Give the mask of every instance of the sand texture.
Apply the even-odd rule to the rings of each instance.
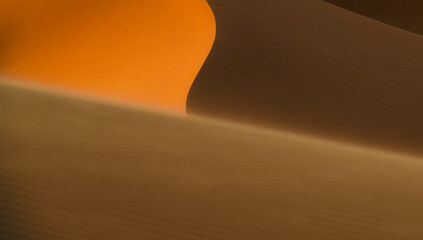
[[[296,135],[201,119],[187,119],[126,108],[13,86],[2,83],[0,87],[0,203],[1,214],[0,227],[2,239],[309,239],[415,239],[423,234],[423,163],[421,159],[323,141]]]

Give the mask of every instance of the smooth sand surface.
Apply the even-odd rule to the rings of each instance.
[[[423,159],[365,149],[291,134],[196,118],[180,118],[66,96],[17,86],[2,82],[0,86],[0,232],[2,239],[246,239],[355,239],[359,240],[398,239],[418,239],[423,233]]]
[[[208,0],[209,4],[214,12],[217,24],[216,40],[211,52],[190,91],[187,107],[189,113],[228,119],[293,131],[308,133],[405,152],[423,154],[423,37],[371,19],[332,5],[320,0],[231,0]]]
[[[215,23],[212,11],[205,0],[58,0],[0,0],[0,74],[27,81],[69,89],[79,92],[168,109],[185,112],[186,100],[190,87],[208,54],[213,43],[215,31]]]
[[[341,7],[374,19],[418,34],[423,34],[423,1],[419,0],[345,0],[323,0],[325,1]]]

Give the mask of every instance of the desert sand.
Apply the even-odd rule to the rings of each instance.
[[[341,7],[317,0],[208,0],[217,22],[216,42],[190,93],[187,105],[190,116],[154,111],[140,106],[98,97],[68,86],[68,91],[18,83],[9,79],[0,78],[0,239],[100,239],[196,239],[259,239],[376,240],[419,239],[423,231],[423,39],[419,32],[420,22],[410,21],[419,17],[417,1],[405,0],[402,8],[392,1],[327,0]],[[0,68],[42,76],[43,72],[58,76],[65,70],[99,89],[102,73],[113,86],[120,71],[136,70],[137,62],[119,62],[132,48],[125,44],[125,52],[115,48],[112,55],[103,55],[114,68],[110,69],[99,63],[92,72],[76,66],[88,66],[80,58],[91,59],[90,51],[76,52],[84,43],[74,44],[82,20],[71,16],[92,16],[87,12],[69,11],[70,15],[57,15],[63,19],[70,16],[71,27],[55,33],[64,37],[51,47],[45,40],[49,37],[34,30],[34,39],[25,37],[12,49],[5,14],[0,14]],[[92,36],[88,30],[104,19],[93,17],[93,25],[84,26],[90,43],[95,45],[97,34],[108,36],[107,24]],[[124,14],[126,9],[135,14],[138,8],[117,8],[111,19],[138,19],[144,16]],[[0,1],[0,13],[13,13],[3,6],[28,5],[23,1]],[[57,63],[50,59],[56,52],[63,63],[77,64],[48,70]],[[87,4],[98,12],[96,1],[68,1],[80,6]],[[41,46],[38,58],[31,49],[34,45]],[[138,94],[131,82],[125,82],[134,95]],[[113,46],[113,39],[108,38],[101,46]],[[132,36],[132,28],[125,28],[123,36]],[[120,1],[102,1],[109,8]],[[101,70],[119,70],[110,76]],[[127,1],[139,6],[148,1]]]
[[[0,202],[0,233],[7,239],[250,239],[412,239],[422,234],[423,198],[423,159],[330,142],[294,134],[211,120],[179,117],[87,100],[46,91],[12,85],[4,82],[0,84]]]
[[[171,110],[185,112],[187,96],[192,83],[210,51],[214,39],[215,23],[212,11],[205,0],[59,0],[0,0],[0,75],[6,75],[22,81],[51,85],[84,93],[158,107]]]
[[[423,153],[423,36],[385,24],[318,0],[257,0],[243,1],[210,0],[209,3],[215,15],[217,28],[215,43],[209,56],[193,84],[188,98],[187,109],[189,113],[210,116],[314,134],[321,136],[407,152]]]
[[[419,34],[423,34],[423,2],[419,0],[405,0],[401,1],[393,0],[383,0],[385,1],[377,0],[323,0],[325,1],[357,13],[399,28]]]

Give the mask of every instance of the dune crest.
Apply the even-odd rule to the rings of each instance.
[[[128,239],[184,240],[189,239],[317,239],[384,240],[410,239],[422,235],[423,159],[337,144],[280,132],[266,131],[201,119],[179,118],[126,108],[0,83],[0,204],[0,234],[7,239]]]
[[[394,0],[386,0],[382,1],[376,0],[322,0],[327,2],[349,10],[368,17],[394,26],[409,31],[422,35],[423,33],[423,1],[419,0],[404,0],[400,1]]]

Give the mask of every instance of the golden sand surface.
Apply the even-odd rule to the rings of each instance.
[[[423,159],[281,132],[198,118],[179,117],[82,99],[75,97],[3,83],[0,86],[0,173],[0,233],[8,239],[248,239],[413,239],[423,233],[423,190]]]

